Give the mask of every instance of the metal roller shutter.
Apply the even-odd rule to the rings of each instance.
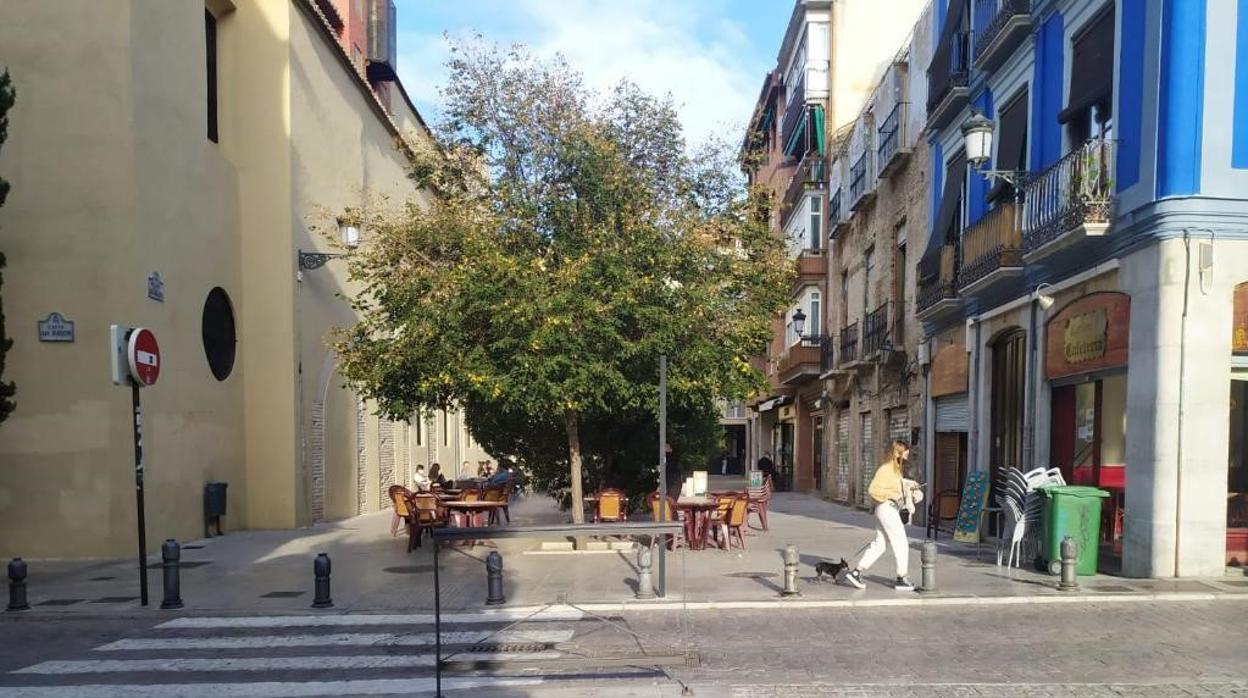
[[[942,397],[935,399],[935,431],[940,432],[969,432],[969,402],[967,393],[962,394]]]

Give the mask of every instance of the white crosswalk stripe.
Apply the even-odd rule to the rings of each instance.
[[[221,698],[301,698],[309,696],[373,695],[425,695],[434,692],[434,618],[428,614],[334,614],[298,616],[187,617],[162,622],[151,629],[95,646],[87,656],[56,657],[0,675],[0,698],[85,698],[123,696],[175,698],[186,696]],[[566,607],[515,608],[476,614],[460,613],[443,615],[443,658],[488,662],[551,660],[572,656],[561,644],[573,640],[583,613]],[[443,690],[519,687],[544,683],[543,677],[512,670],[443,676]]]

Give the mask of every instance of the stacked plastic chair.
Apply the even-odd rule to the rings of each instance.
[[[1005,529],[1000,537],[997,554],[997,564],[1001,565],[1004,557],[1007,567],[1017,567],[1020,561],[1026,557],[1023,550],[1034,551],[1039,544],[1039,535],[1043,516],[1044,496],[1040,489],[1049,486],[1066,484],[1058,468],[1037,468],[1025,473],[1016,468],[1001,468],[998,474],[996,500],[1002,511],[1005,522]]]

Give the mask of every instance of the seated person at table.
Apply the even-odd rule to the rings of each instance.
[[[498,487],[510,483],[514,478],[510,465],[504,462],[500,467],[497,473],[490,477],[486,484],[487,487]]]
[[[419,490],[428,490],[431,482],[429,476],[425,473],[425,469],[423,464],[418,465],[412,479],[413,485]]]
[[[435,462],[431,466],[428,477],[431,484],[439,485],[444,487],[448,486],[448,481],[441,472],[440,464]]]

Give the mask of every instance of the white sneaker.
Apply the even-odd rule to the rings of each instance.
[[[866,587],[861,578],[861,572],[856,569],[844,573],[843,578],[844,581],[858,589],[865,589]]]
[[[898,576],[894,587],[896,591],[914,591],[915,587],[906,576]]]

